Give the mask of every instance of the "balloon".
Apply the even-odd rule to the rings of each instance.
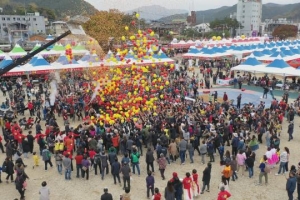
[[[165,81],[167,82],[164,84],[169,85],[169,81]]]
[[[152,31],[150,34],[151,37],[152,35],[152,37],[156,34]]]
[[[127,26],[125,26],[125,30],[128,31],[129,29],[129,27]]]
[[[141,17],[140,16],[139,12],[138,14],[137,12],[135,16],[137,17],[135,18],[137,18]]]
[[[221,36],[218,36],[217,39],[219,41],[222,39]]]
[[[121,37],[122,41],[125,41],[126,40],[125,36],[123,36]]]
[[[213,35],[212,40],[216,40],[216,36],[214,36]]]

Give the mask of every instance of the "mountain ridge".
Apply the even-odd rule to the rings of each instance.
[[[299,11],[300,7],[300,3],[290,4],[284,4],[266,3],[268,4],[263,4],[262,18],[263,22],[266,19],[271,19],[286,18],[294,20],[299,19],[300,19],[300,13]],[[237,8],[237,4],[236,4],[232,6],[223,6],[218,8],[206,10],[198,11],[196,11],[197,21],[197,23],[202,23],[203,19],[203,15],[204,17],[204,22],[210,22],[216,19],[221,19],[226,17],[230,17],[231,14],[235,13]],[[159,19],[159,21],[166,22],[170,22],[175,19],[179,19],[186,18],[188,14],[182,15],[184,14],[175,14],[177,15],[172,15],[167,17],[163,17]]]

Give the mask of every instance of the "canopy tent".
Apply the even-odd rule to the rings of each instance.
[[[252,72],[253,73],[257,71],[257,68],[262,67],[266,66],[265,65],[256,59],[254,55],[252,53],[244,62],[239,65],[232,68],[231,69],[231,70],[242,71]]]
[[[36,50],[41,47],[41,44],[37,43],[30,52],[30,53]]]
[[[41,55],[37,55],[29,61],[29,63],[21,67],[21,70],[23,70],[30,73],[41,74],[43,74],[55,69],[49,62],[44,59]]]
[[[88,52],[88,51],[84,46],[79,43],[79,44],[75,46],[72,50],[72,53],[75,54],[84,54]]]
[[[6,54],[4,58],[0,63],[0,69],[3,69],[13,62],[12,58],[7,55]]]
[[[46,38],[45,40],[48,41],[52,41],[55,37],[49,34]]]
[[[183,57],[186,58],[190,58],[197,57],[197,53],[198,55],[200,53],[200,49],[199,51],[198,49],[194,47],[190,47],[190,48],[187,53],[183,54]]]
[[[8,54],[10,57],[15,58],[21,57],[26,55],[28,53],[18,44],[17,43],[14,47]]]
[[[291,75],[296,72],[295,69],[296,68],[291,67],[288,63],[283,60],[281,56],[278,56],[275,60],[266,66],[264,67],[259,67],[255,70],[258,72],[272,74],[274,74],[283,76],[287,76]]]
[[[54,63],[58,63],[63,65],[72,64],[78,64],[78,62],[74,59],[73,58],[70,62],[68,59],[63,53]]]
[[[49,56],[50,55],[58,55],[64,53],[65,53],[65,47],[63,45],[59,44],[55,44],[51,50],[47,52]],[[46,53],[45,51],[44,53]]]

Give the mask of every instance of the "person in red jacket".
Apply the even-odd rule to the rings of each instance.
[[[76,178],[79,178],[80,177],[79,173],[83,173],[81,172],[82,166],[83,155],[79,154],[78,153],[75,157],[76,165],[76,170],[77,174],[76,172]]]
[[[188,173],[187,171],[186,176],[183,180],[182,182],[184,191],[184,199],[187,200],[192,200],[193,198],[193,192],[192,187],[193,181],[189,172]]]
[[[155,188],[154,190],[155,194],[153,196],[153,200],[161,200],[161,195],[162,197],[161,193],[160,193],[158,188]]]
[[[30,116],[34,116],[34,106],[32,102],[30,100],[27,105],[28,108],[30,113]]]
[[[217,200],[227,200],[230,196],[231,198],[231,194],[227,191],[226,191],[224,186],[223,186],[219,189],[222,191],[219,192]]]

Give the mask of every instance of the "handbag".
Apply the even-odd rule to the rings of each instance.
[[[27,186],[27,182],[25,180],[23,183],[23,187],[25,190]]]
[[[87,167],[83,166],[82,169],[83,171],[87,171]]]

